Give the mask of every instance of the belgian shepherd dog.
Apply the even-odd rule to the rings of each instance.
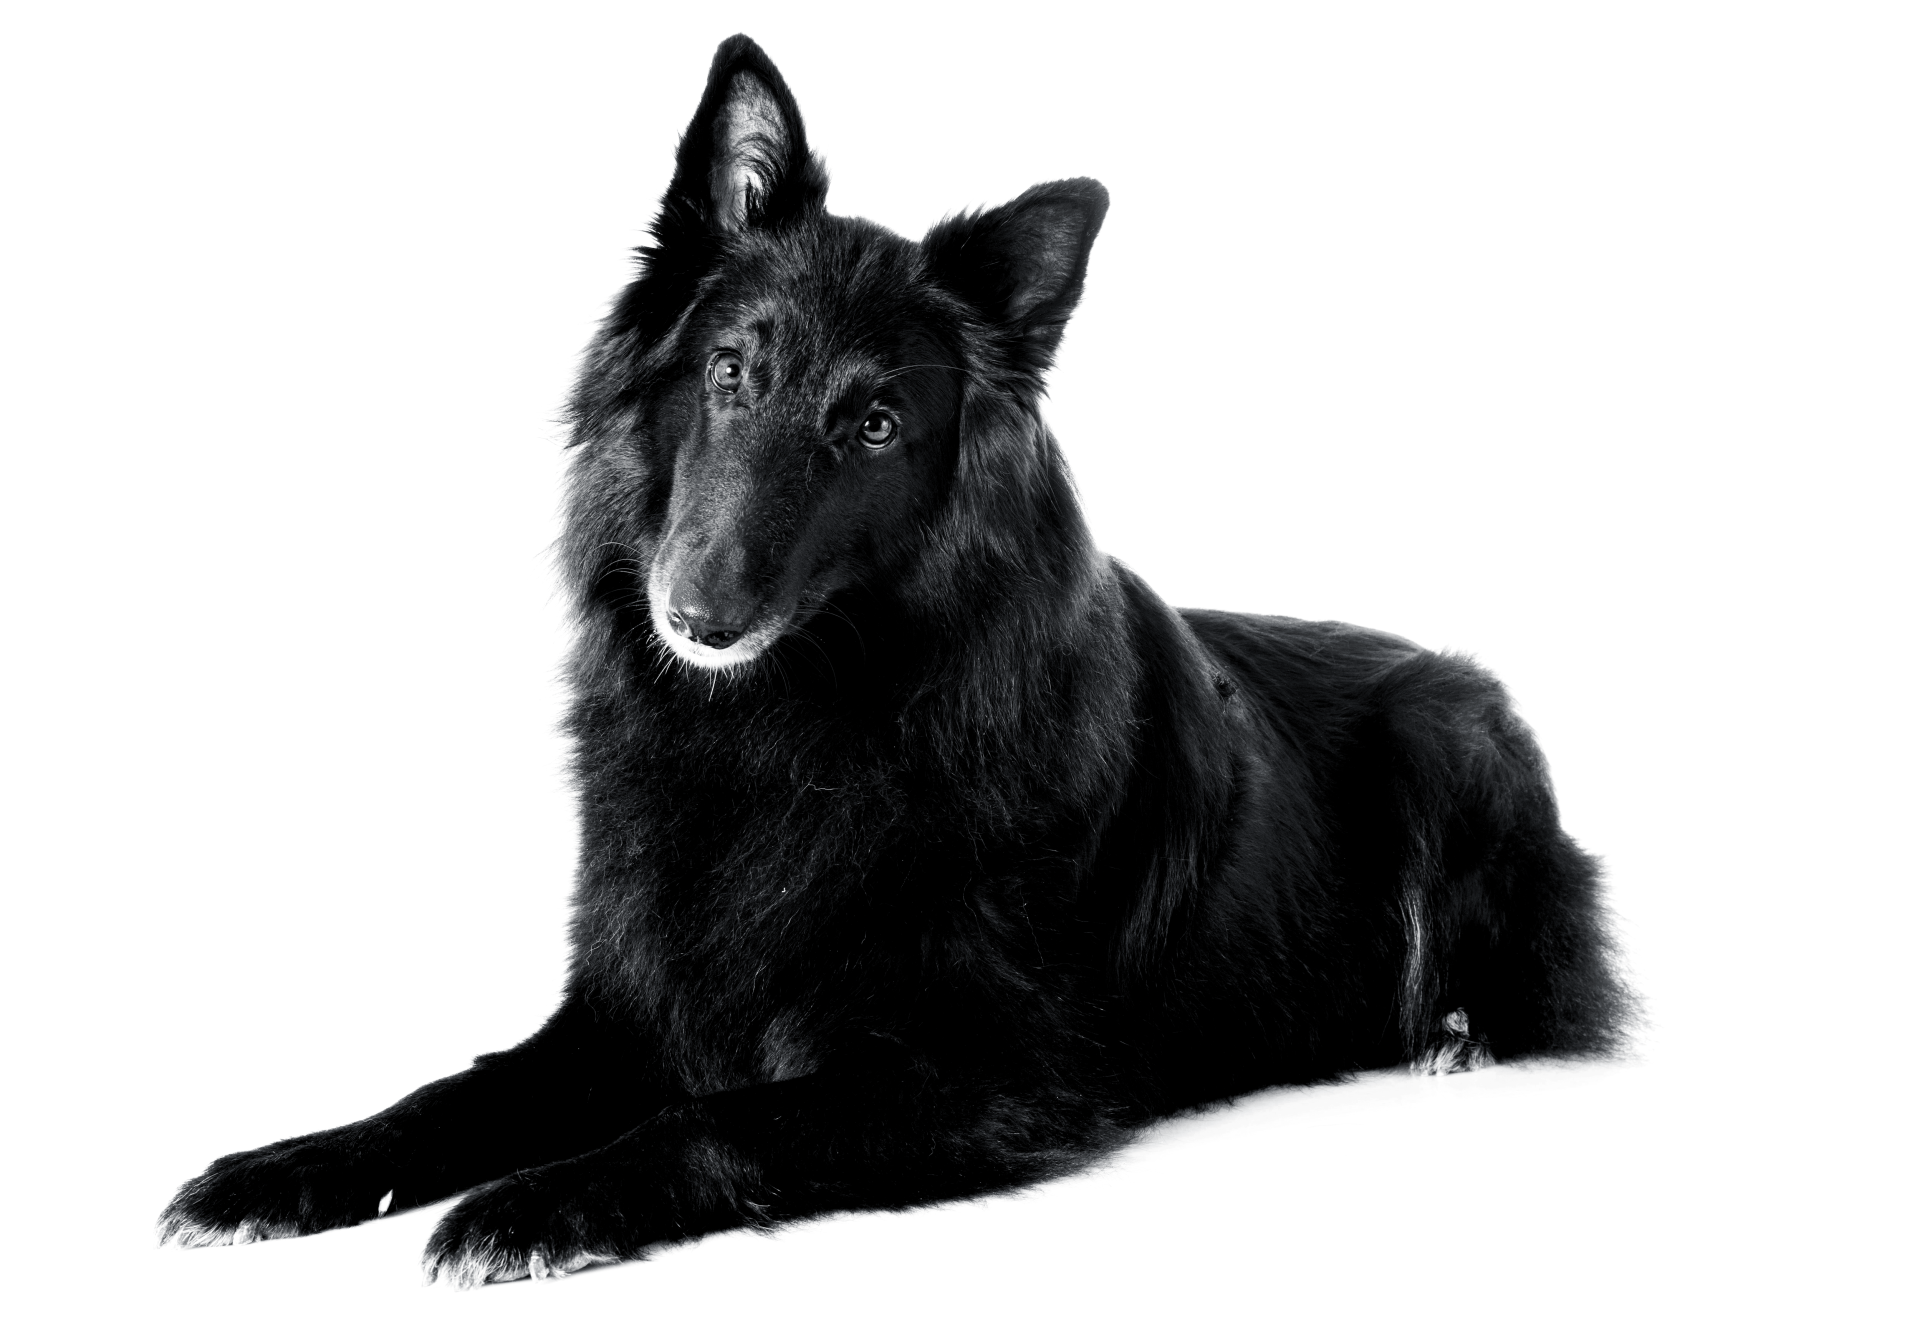
[[[1156,1118],[1254,1090],[1401,1064],[1441,1072],[1521,1056],[1606,1054],[1620,1045],[1632,1002],[1615,975],[1594,863],[1562,832],[1542,756],[1495,681],[1469,662],[1347,624],[1168,608],[1134,573],[1095,550],[1038,401],[1109,201],[1091,179],[1040,184],[1003,206],[944,219],[918,243],[824,209],[826,183],[785,80],[751,40],[721,45],[638,270],[591,344],[573,400],[573,466],[562,561],[579,617],[569,720],[582,823],[571,962],[562,1004],[534,1036],[357,1123],[218,1159],[163,1211],[161,1237],[195,1245],[314,1233],[466,1192],[430,1238],[427,1274],[464,1285],[559,1274],[698,1235],[851,1209],[898,1208],[1012,1188],[1086,1165]]]

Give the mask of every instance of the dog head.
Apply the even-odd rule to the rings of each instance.
[[[719,48],[635,281],[621,296],[590,351],[574,405],[579,446],[567,548],[570,571],[589,606],[642,610],[655,640],[688,665],[714,670],[745,666],[848,589],[902,583],[944,525],[981,516],[955,508],[956,485],[1005,486],[1023,457],[991,452],[982,415],[1031,408],[1079,291],[1108,199],[1091,179],[1041,185],[1002,207],[943,220],[919,243],[825,210],[826,173],[808,148],[800,113],[782,77],[753,41],[735,36]]]

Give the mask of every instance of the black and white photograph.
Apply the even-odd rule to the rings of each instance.
[[[4,45],[4,511],[9,1233],[25,1250],[10,1312],[30,1316],[1523,1316],[1912,1314],[1915,1059],[1916,469],[1920,397],[1920,15],[1877,4],[1079,6],[228,4],[21,9]]]

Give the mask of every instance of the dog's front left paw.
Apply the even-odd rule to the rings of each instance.
[[[616,1207],[600,1203],[601,1198],[549,1169],[514,1175],[471,1193],[443,1218],[430,1239],[423,1262],[428,1284],[444,1280],[461,1289],[525,1278],[561,1277],[587,1266],[635,1258],[640,1254],[631,1229]]]

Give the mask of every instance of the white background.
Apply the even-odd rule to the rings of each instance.
[[[1912,1294],[1914,506],[1920,44],[1903,5],[1089,6],[600,5],[16,6],[0,46],[4,157],[4,543],[5,1197],[15,1315],[749,1314],[1359,1314],[1896,1313]],[[1506,679],[1551,756],[1569,829],[1607,859],[1621,934],[1651,1017],[1637,1062],[1273,1093],[1161,1128],[1103,1170],[1015,1198],[715,1239],[640,1264],[465,1296],[416,1286],[431,1210],[309,1240],[189,1253],[152,1250],[151,1221],[176,1184],[221,1153],[361,1116],[537,1026],[561,983],[573,826],[556,726],[566,622],[549,559],[563,462],[557,418],[581,347],[628,270],[719,38],[751,32],[785,71],[835,179],[830,204],[907,232],[1053,177],[1095,175],[1114,196],[1049,405],[1098,538],[1176,603],[1349,619],[1476,655]]]

